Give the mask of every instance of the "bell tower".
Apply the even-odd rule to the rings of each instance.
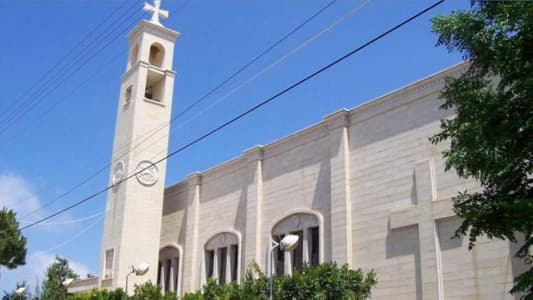
[[[155,0],[153,5],[145,4],[144,10],[153,13],[151,20],[143,20],[128,36],[130,51],[126,72],[122,75],[113,150],[111,171],[109,184],[114,186],[108,193],[101,254],[101,268],[99,286],[106,289],[126,288],[126,277],[131,271],[131,266],[142,264],[149,264],[149,271],[141,276],[129,276],[128,290],[132,292],[134,284],[144,283],[150,280],[155,283],[157,279],[158,260],[163,198],[165,185],[166,161],[155,164],[153,163],[168,154],[169,126],[164,126],[170,121],[175,73],[172,69],[174,44],[179,33],[164,27],[159,21],[159,17],[168,18],[168,12],[161,9],[159,0]],[[132,174],[136,174],[127,180]]]

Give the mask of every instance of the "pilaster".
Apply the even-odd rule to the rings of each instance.
[[[351,201],[350,178],[350,155],[348,130],[349,126],[349,110],[341,110],[324,118],[327,123],[329,131],[330,157],[331,211],[330,209],[331,231],[331,241],[333,241],[331,250],[332,260],[340,264],[346,263],[351,266],[352,264],[352,216]]]
[[[256,146],[248,150],[244,154],[247,158],[248,166],[247,166],[249,176],[246,176],[252,180],[248,184],[246,190],[247,195],[246,216],[245,247],[245,260],[241,272],[254,260],[263,270],[266,268],[264,260],[266,253],[263,248],[262,223],[263,182],[263,155],[264,151],[262,146]]]
[[[189,186],[188,205],[186,211],[186,216],[187,228],[183,264],[184,264],[183,289],[185,291],[195,291],[201,287],[197,284],[200,282],[201,266],[200,261],[198,256],[200,253],[198,237],[199,235],[199,220],[200,208],[201,186],[201,173],[193,173],[186,179]]]

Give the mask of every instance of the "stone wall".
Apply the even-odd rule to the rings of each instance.
[[[220,232],[233,232],[240,238],[240,269],[242,275],[247,264],[256,260],[264,271],[268,263],[268,248],[270,232],[277,221],[294,213],[312,213],[320,219],[320,260],[347,263],[352,267],[377,270],[379,282],[373,294],[375,299],[435,299],[472,298],[493,299],[510,298],[507,292],[518,269],[516,262],[511,261],[509,254],[514,246],[502,241],[483,241],[471,252],[465,239],[449,239],[460,221],[453,215],[450,198],[459,190],[479,188],[475,183],[461,180],[452,171],[445,172],[441,152],[447,145],[432,146],[428,138],[439,131],[440,119],[450,117],[452,113],[439,110],[438,94],[446,76],[457,76],[465,67],[456,66],[349,111],[345,109],[326,117],[319,123],[264,147],[258,146],[248,150],[240,157],[200,174],[194,174],[186,181],[167,188],[164,204],[161,245],[176,244],[183,247],[183,271],[180,281],[184,291],[198,289],[204,281],[203,247],[210,238]]]

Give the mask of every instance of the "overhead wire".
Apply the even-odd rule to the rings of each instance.
[[[408,18],[347,53],[292,84],[268,98],[250,108],[204,134],[175,150],[153,163],[155,166],[162,162],[189,148],[237,121],[277,99],[281,96],[285,94],[343,61],[378,41],[421,16],[444,2],[446,0],[440,0],[425,8],[414,15]],[[39,220],[21,228],[21,231],[25,230],[48,220],[82,204],[106,192],[115,186],[111,185],[104,188],[75,203],[57,211]],[[143,172],[153,166],[148,166],[131,174],[124,178],[119,184],[132,178]]]
[[[95,177],[90,177],[83,180],[67,190],[67,191],[55,197],[54,200],[47,203],[37,209],[31,211],[22,216],[24,218],[33,214],[36,212],[45,208],[68,195],[78,188],[82,186],[88,182]],[[49,106],[45,112],[38,117],[41,118],[47,113],[54,109],[57,105],[66,100],[71,95],[91,80],[103,70],[99,69],[88,77],[82,82],[73,89],[70,92],[67,96],[61,98]],[[192,0],[186,0],[183,4],[172,11],[172,13],[178,12],[187,6]],[[107,62],[103,65],[107,65],[111,62],[117,59],[121,55],[128,50],[123,50],[113,57]],[[110,42],[114,41],[121,34],[127,30],[132,26],[128,26],[112,40]],[[97,171],[95,174],[99,174],[104,171],[105,171],[108,166],[105,166]],[[129,25],[133,25],[138,21],[136,20]],[[24,201],[29,200],[27,199],[20,201],[21,204]],[[108,44],[104,45],[104,48],[110,45]],[[31,126],[26,126],[23,130],[28,128]],[[14,138],[19,135],[15,135],[11,138]],[[131,18],[131,14],[127,19]],[[2,133],[0,130],[0,134]]]
[[[31,85],[29,89],[24,92],[13,101],[17,106],[11,109],[17,109],[18,107],[24,105],[19,101],[23,99],[44,80],[45,80],[47,76],[63,63],[65,59],[75,52],[75,50],[85,43],[86,40],[101,27],[119,11],[123,8],[128,1],[124,1],[123,3],[116,8],[108,15],[103,19],[104,21],[100,23],[95,27],[87,34],[72,48],[58,61],[35,82]],[[9,113],[9,110],[3,113]],[[0,117],[0,122],[3,121]]]
[[[172,129],[171,130],[182,128],[186,125],[215,107],[235,93],[251,83],[275,67],[286,62],[289,58],[313,43],[328,32],[332,30],[368,5],[373,0],[364,0],[358,5],[336,20],[329,25],[301,43],[281,57],[265,67],[258,72],[224,95],[213,102],[206,108],[184,122],[180,123],[177,127],[173,124],[171,125]],[[134,149],[141,144],[147,141],[147,140],[158,132],[154,132],[154,133],[134,147]],[[137,152],[141,153],[150,147],[150,144],[146,147],[141,149]],[[159,128],[162,129],[170,124],[170,121],[162,123],[166,125]],[[165,152],[165,150],[156,154],[154,158]],[[171,121],[175,121],[174,117]]]
[[[108,163],[66,191],[45,204],[40,208],[32,211],[25,215],[24,218],[36,212],[41,209],[45,208],[62,199],[100,174],[108,169],[113,164],[138,147],[142,144],[146,142],[158,132],[199,104],[215,92],[232,79],[245,70],[258,60],[263,57],[288,38],[294,34],[336,2],[338,0],[332,0],[286,34],[259,54],[253,58],[228,77],[222,81],[216,86],[208,91],[205,95],[197,99],[190,105],[175,116],[170,121],[166,121],[155,127],[147,131],[146,135],[140,137],[141,141],[132,147],[130,143],[118,150],[119,154],[116,159]],[[201,114],[200,114],[186,121],[188,123]],[[179,10],[189,3],[185,3],[176,10]]]
[[[88,42],[86,46],[71,60],[63,60],[67,62],[54,74],[51,74],[41,86],[38,90],[33,93],[33,96],[26,101],[18,101],[17,106],[11,110],[7,117],[0,121],[0,135],[17,123],[23,116],[33,109],[48,95],[54,91],[63,84],[63,80],[71,76],[83,67],[89,61],[97,55],[92,54],[91,53],[98,45],[99,42],[103,41],[108,37],[110,33],[114,32],[122,26],[125,22],[138,13],[136,9],[135,11],[127,12],[114,20],[103,32],[92,40]],[[69,69],[73,68],[84,57],[90,57],[81,64],[81,66],[72,71]],[[121,19],[122,20],[116,29],[112,27]],[[101,47],[95,52],[98,54],[106,47]],[[135,8],[135,4],[139,0],[135,0],[130,8]],[[117,39],[119,35],[117,35],[111,40],[113,41]],[[62,61],[54,66],[53,69],[57,66],[61,65]],[[107,43],[106,46],[111,43]],[[122,19],[125,16],[126,18]]]

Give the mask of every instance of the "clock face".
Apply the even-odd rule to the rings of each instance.
[[[154,185],[158,180],[158,170],[157,166],[150,161],[146,160],[140,162],[139,163],[136,169],[136,175],[137,179],[141,184],[149,186]]]
[[[112,183],[114,186],[120,183],[122,180],[124,176],[125,170],[124,164],[122,161],[118,161],[120,162],[117,162],[113,171],[112,179]]]

